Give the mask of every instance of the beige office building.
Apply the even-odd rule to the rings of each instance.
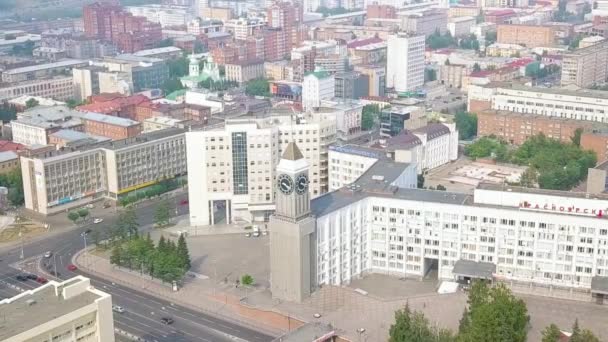
[[[608,79],[608,42],[604,41],[584,48],[580,48],[564,54],[562,62],[562,73],[561,82],[562,86],[571,85],[575,85],[579,87],[584,88],[603,83]]]
[[[224,219],[228,224],[239,220],[250,221],[266,221],[275,208],[273,186],[276,175],[276,168],[281,154],[289,142],[296,142],[310,166],[310,182],[309,189],[311,197],[316,197],[328,191],[328,146],[336,140],[336,116],[321,114],[302,114],[295,120],[291,121],[291,115],[280,114],[263,118],[248,118],[229,120],[224,128],[213,130],[186,133],[189,182],[190,221],[192,225],[205,225],[216,224]]]
[[[0,87],[0,101],[11,99],[24,95],[36,96],[54,99],[54,100],[65,101],[74,98],[74,89],[72,76],[58,76],[45,79],[40,79],[9,84],[8,86]]]
[[[91,286],[89,279],[82,276],[77,276],[68,280],[61,282],[52,281],[33,290],[29,290],[11,298],[0,301],[0,312],[2,312],[2,329],[0,329],[0,340],[4,342],[36,342],[41,341],[64,342],[115,342],[112,306],[112,299],[110,295]]]
[[[185,175],[186,171],[186,153],[184,131],[175,127],[125,139],[107,142],[82,150],[70,152],[58,151],[47,156],[21,158],[21,165],[24,189],[25,208],[44,215],[57,213],[72,208],[76,208],[104,198],[116,199],[121,195],[171,179]]]

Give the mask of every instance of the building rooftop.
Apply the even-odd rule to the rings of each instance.
[[[591,194],[583,192],[566,191],[556,190],[550,190],[534,188],[529,188],[514,186],[506,186],[502,184],[488,183],[480,183],[477,187],[477,189],[485,190],[500,191],[505,191],[515,193],[523,193],[553,196],[568,198],[580,198],[589,199],[604,200],[608,200],[608,194]]]
[[[132,54],[120,54],[120,55],[109,57],[105,57],[103,61],[116,62],[122,62],[135,64],[144,63],[151,63],[151,64],[164,62],[164,59],[143,56],[139,56]]]
[[[66,128],[76,126],[82,124],[80,118],[82,114],[63,105],[57,106],[39,106],[31,108],[19,114],[18,115],[16,122],[31,126],[43,128],[65,127]]]
[[[124,107],[142,104],[151,100],[143,95],[139,94],[131,96],[126,96],[118,94],[100,94],[102,95],[93,96],[93,103],[88,104],[76,107],[77,110],[85,112],[91,112],[107,114],[122,110]]]
[[[140,124],[139,122],[130,119],[124,118],[108,115],[91,112],[88,112],[81,116],[83,119],[92,121],[101,122],[113,125],[127,127],[134,126]]]
[[[455,264],[453,269],[453,273],[457,275],[467,277],[479,279],[486,279],[490,280],[493,279],[493,275],[496,271],[496,264],[491,263],[487,262],[478,262],[469,260],[459,259]]]
[[[138,52],[133,53],[133,55],[140,57],[152,56],[153,55],[168,53],[176,52],[180,52],[182,51],[180,48],[172,46],[167,46],[169,47],[164,47],[151,49],[136,51]]]
[[[367,38],[355,40],[347,44],[347,48],[352,49],[352,48],[356,48],[372,44],[375,44],[384,42],[381,38],[375,37],[370,37],[372,38]]]
[[[608,100],[608,92],[604,91],[587,89],[578,89],[574,90],[565,88],[552,88],[530,87],[513,82],[492,82],[485,86],[487,87],[491,87],[521,91],[533,92],[550,94],[571,96],[591,98],[596,99],[604,99]]]
[[[66,141],[71,142],[88,139],[95,140],[99,142],[112,140],[110,138],[99,136],[92,135],[85,133],[69,129],[63,129],[49,135],[52,137],[55,137]]]
[[[294,142],[289,142],[283,153],[282,158],[282,159],[295,161],[304,158],[303,155],[300,150]]]
[[[70,59],[71,60],[66,60],[50,63],[36,65],[18,68],[13,69],[4,71],[3,73],[11,75],[38,71],[47,69],[76,66],[75,65],[87,63],[88,62],[84,60]]]
[[[319,79],[327,78],[331,76],[327,71],[314,71],[312,72],[308,72],[304,75],[307,76],[312,75]]]
[[[11,151],[3,151],[5,152],[0,152],[0,163],[5,162],[16,159],[19,157],[15,152]]]
[[[65,102],[53,100],[54,99],[35,96],[27,95],[23,95],[21,96],[10,100],[7,102],[20,106],[26,106],[28,100],[33,99],[37,101],[38,105],[45,106],[65,105]]]
[[[0,152],[9,151],[14,151],[25,150],[26,148],[24,145],[10,141],[6,140],[0,140]]]
[[[450,133],[449,127],[443,124],[439,123],[432,123],[422,127],[421,127],[412,131],[415,134],[426,134],[429,141],[436,138]]]
[[[109,296],[109,295],[97,290],[92,289],[89,285],[83,292],[73,288],[75,286],[82,286],[81,282],[86,282],[85,286],[89,284],[89,279],[79,276],[60,283],[52,281],[36,289],[24,292],[14,297],[5,299],[0,302],[0,340],[5,340],[42,325],[47,322],[57,319],[94,303],[98,300]],[[66,291],[70,288],[69,294]]]
[[[387,159],[386,154],[380,149],[373,148],[356,145],[350,144],[346,145],[339,146],[335,145],[330,145],[329,148],[330,151],[334,151],[340,153],[350,154],[370,158],[379,159]]]

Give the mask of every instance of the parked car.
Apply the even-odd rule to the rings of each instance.
[[[44,255],[45,258],[50,258],[52,256],[52,252],[51,251],[47,251]]]
[[[46,278],[42,277],[37,277],[36,282],[40,283],[41,284],[45,284],[49,281]]]
[[[20,274],[21,275],[17,275],[16,278],[17,280],[22,281],[27,281],[28,279],[26,275]]]
[[[103,205],[104,210],[106,208],[107,208],[111,207],[111,203],[109,202],[104,202]]]
[[[117,305],[113,305],[112,308],[113,311],[119,313],[124,313],[125,311],[122,307]]]
[[[166,325],[170,325],[174,323],[174,320],[172,318],[166,317],[162,317],[161,319],[161,323],[165,324]]]
[[[180,205],[185,205],[189,204],[189,201],[186,199],[184,199],[180,201]]]
[[[101,218],[95,218],[93,221],[93,223],[97,224],[103,222],[103,219]]]
[[[86,205],[86,208],[89,209],[93,209],[94,207],[94,205],[93,204],[90,204]]]
[[[253,228],[253,237],[259,237],[260,235],[260,230],[258,226],[256,225],[254,225]]]
[[[27,274],[26,277],[31,280],[35,280],[39,277],[35,274]]]
[[[73,271],[77,270],[77,266],[76,266],[73,264],[69,264],[67,267],[68,270]]]

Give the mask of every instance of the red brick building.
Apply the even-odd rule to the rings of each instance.
[[[150,22],[144,17],[137,17],[126,11],[121,6],[110,3],[103,3],[97,2],[83,7],[83,17],[84,29],[86,37],[111,41],[115,43],[120,51],[129,53],[145,49],[156,47],[162,39],[161,24]]]
[[[608,160],[608,131],[604,130],[602,131],[591,131],[583,133],[581,137],[581,144],[580,144],[583,149],[591,150],[596,152],[597,158],[598,163]]]
[[[88,104],[76,107],[76,110],[87,112],[92,112],[115,116],[132,119],[135,119],[136,107],[143,103],[150,102],[150,99],[145,96],[140,94],[131,96],[125,96],[120,94],[110,93],[95,95],[88,97]]]
[[[89,134],[100,136],[107,137],[113,140],[118,140],[138,136],[142,131],[142,127],[141,123],[130,119],[117,117],[98,113],[89,112],[82,116],[85,127],[85,132]]]
[[[516,16],[516,14],[513,10],[507,9],[505,10],[497,10],[486,12],[484,16],[485,22],[489,22],[494,23],[498,25],[507,23],[512,17]]]

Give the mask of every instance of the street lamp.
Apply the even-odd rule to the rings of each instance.
[[[84,247],[85,259],[85,267],[88,267],[88,262],[87,264],[88,259],[87,252],[87,247],[86,234],[83,234]]]

